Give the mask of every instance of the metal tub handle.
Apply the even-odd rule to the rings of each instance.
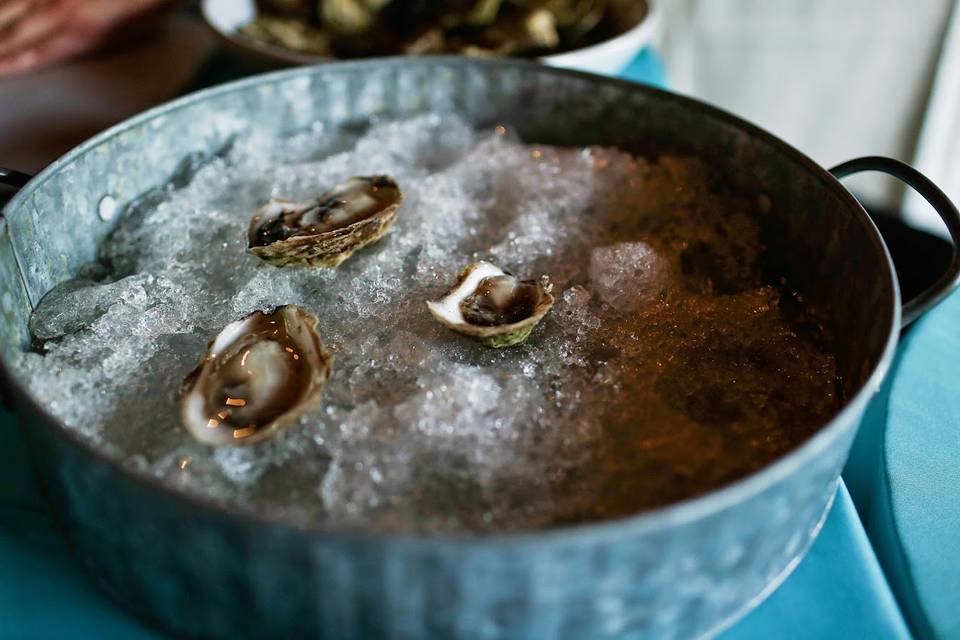
[[[953,243],[953,252],[950,265],[945,273],[927,289],[910,300],[903,303],[902,312],[902,327],[906,327],[919,317],[934,307],[960,286],[960,212],[943,191],[917,170],[902,162],[889,158],[877,156],[869,156],[849,160],[830,169],[830,173],[838,179],[857,173],[867,171],[875,171],[887,174],[897,178],[907,184],[923,197],[934,209],[946,225]]]
[[[33,177],[27,174],[13,170],[0,167],[0,184],[13,188],[14,190],[18,190],[27,184],[27,183]]]
[[[27,174],[13,170],[0,167],[0,184],[10,188],[15,192],[27,184],[32,177]],[[0,385],[0,407],[10,408],[10,404],[2,385]],[[4,194],[0,193],[0,205],[4,204],[5,200]],[[2,211],[0,211],[0,218],[4,217]]]

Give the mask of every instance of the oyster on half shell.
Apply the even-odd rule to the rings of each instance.
[[[476,339],[491,347],[499,348],[521,344],[528,338],[532,330],[553,306],[552,285],[546,275],[537,280],[521,280],[488,262],[479,262],[469,265],[461,271],[455,284],[440,300],[427,302],[429,310],[438,321],[453,330]]]
[[[332,370],[333,359],[324,347],[316,331],[317,317],[295,305],[286,305],[267,313],[258,311],[227,325],[210,344],[208,351],[195,370],[185,378],[181,392],[181,417],[184,427],[200,442],[211,445],[252,444],[272,436],[319,402]]]
[[[335,186],[315,199],[301,203],[280,199],[273,199],[255,213],[251,220],[248,233],[249,251],[275,266],[302,265],[321,267],[335,267],[359,249],[379,240],[393,224],[402,198],[402,192],[394,179],[386,175],[352,177]]]

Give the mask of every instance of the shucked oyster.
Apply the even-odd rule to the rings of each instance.
[[[455,284],[439,301],[427,303],[430,311],[438,321],[457,332],[476,338],[485,344],[497,348],[522,344],[529,336],[531,332],[553,305],[552,286],[545,275],[538,280],[520,280],[496,266],[486,262],[478,262],[468,266],[461,271]]]
[[[379,240],[393,224],[402,198],[402,192],[397,184],[390,176],[376,176],[354,177],[337,185],[314,200],[303,203],[274,199],[257,211],[251,221],[248,234],[248,245],[251,252],[277,267],[296,264],[323,267],[335,267],[357,250]]]
[[[250,444],[262,441],[288,425],[318,402],[331,372],[333,359],[325,349],[316,331],[317,318],[296,305],[280,306],[268,314],[258,311],[227,325],[211,343],[207,354],[194,371],[184,380],[181,398],[181,416],[183,424],[198,441],[211,445]]]

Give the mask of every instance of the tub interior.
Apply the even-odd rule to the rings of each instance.
[[[520,63],[495,63],[438,58],[378,60],[294,70],[217,88],[137,117],[85,144],[54,165],[9,203],[0,222],[0,361],[16,381],[18,355],[31,347],[27,323],[32,310],[46,293],[96,257],[98,245],[122,217],[157,195],[160,186],[188,179],[193,171],[252,126],[278,135],[301,130],[319,121],[329,125],[408,117],[423,112],[455,112],[479,127],[508,122],[525,141],[570,146],[609,145],[652,158],[664,153],[696,154],[718,168],[736,188],[768,195],[773,208],[762,223],[771,273],[780,274],[818,311],[835,345],[845,398],[849,398],[863,385],[879,360],[891,328],[895,294],[884,254],[870,223],[858,213],[854,200],[778,142],[745,130],[734,121],[672,95],[619,82]]]

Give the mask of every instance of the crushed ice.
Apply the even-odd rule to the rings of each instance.
[[[528,145],[492,131],[475,131],[455,117],[432,115],[379,124],[362,133],[334,132],[320,126],[280,141],[253,131],[201,169],[181,189],[168,188],[160,204],[127,216],[101,249],[101,264],[49,294],[32,317],[31,329],[44,343],[43,353],[26,353],[24,363],[34,394],[70,426],[123,459],[188,490],[308,520],[391,530],[478,530],[527,528],[598,516],[591,497],[617,478],[604,476],[604,420],[621,414],[596,410],[601,402],[622,408],[636,403],[619,395],[622,377],[651,374],[637,339],[638,307],[659,304],[677,269],[678,257],[658,254],[655,230],[631,230],[629,220],[643,213],[651,191],[672,172],[613,149],[562,149]],[[255,447],[210,449],[194,442],[178,423],[177,396],[180,382],[222,326],[252,311],[293,302],[318,314],[321,336],[338,361],[322,406],[276,439]],[[392,233],[334,270],[271,268],[245,252],[246,229],[251,213],[270,197],[305,199],[352,175],[394,175],[406,196]],[[556,307],[525,346],[500,351],[488,350],[434,323],[423,303],[447,289],[461,265],[487,259],[524,278],[549,273],[559,295]],[[661,420],[666,407],[619,422]]]

